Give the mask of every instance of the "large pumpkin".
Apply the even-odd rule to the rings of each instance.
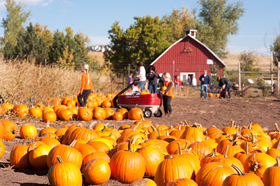
[[[280,176],[279,178],[280,172],[280,157],[278,156],[276,160],[277,160],[277,164],[275,166],[267,168],[264,173],[262,179],[265,186],[279,186],[280,184]]]
[[[49,146],[45,144],[43,144],[37,147],[29,153],[29,161],[32,166],[37,169],[44,169],[48,168],[47,163],[47,157],[52,148],[52,147]]]
[[[96,158],[91,160],[86,163],[83,169],[83,173],[86,181],[88,184],[101,184],[105,183],[110,179],[111,175],[111,171],[110,166],[109,166],[107,161],[102,158]]]
[[[133,120],[140,120],[144,114],[143,113],[142,109],[137,107],[134,108],[133,107],[130,111],[129,109],[128,115],[128,119]]]
[[[48,173],[48,179],[51,186],[82,186],[83,182],[82,177],[82,175],[79,168],[73,164],[69,162],[63,162],[63,161],[58,155],[57,160],[58,164],[53,165],[49,170]]]
[[[113,155],[109,164],[111,169],[112,178],[113,178],[123,183],[131,183],[136,180],[143,178],[143,177],[145,173],[145,161],[143,157],[140,153],[136,152],[131,152],[130,144],[130,140],[129,142],[129,146],[128,151],[121,150],[117,152]]]
[[[3,134],[3,139],[7,140],[11,140],[15,139],[17,132],[17,127],[15,123],[9,120],[0,120],[0,124],[1,122],[4,130],[3,131],[4,136]]]
[[[224,181],[222,186],[257,186],[262,186],[264,185],[262,181],[258,176],[253,173],[250,173],[246,174],[235,165],[233,164],[231,167],[235,169],[238,174],[233,174],[227,177]]]
[[[81,167],[83,158],[81,154],[78,150],[75,149],[70,146],[63,145],[59,145],[55,147],[49,152],[47,159],[47,163],[49,168],[50,168],[54,165],[58,163],[57,157],[58,155],[62,158],[63,158],[65,162],[69,162],[74,164],[75,165],[80,169]]]
[[[203,166],[198,172],[196,176],[195,180],[198,185],[199,186],[221,186],[223,185],[223,181],[229,176],[235,173],[235,171],[229,166],[222,163],[215,162],[211,162]]]
[[[203,134],[202,130],[198,128],[200,126],[194,125],[192,126],[194,127],[190,127],[186,128],[181,137],[182,139],[186,139],[187,140],[191,143],[204,141],[205,140],[205,136]]]
[[[14,169],[27,169],[31,167],[29,160],[29,146],[25,145],[17,145],[13,147],[10,154],[10,165],[13,166]]]
[[[164,160],[164,156],[162,152],[158,147],[150,145],[143,147],[137,150],[143,157],[145,161],[146,168],[145,173],[147,176],[151,177],[155,176],[155,174],[157,170],[158,165]]]
[[[88,128],[88,129],[83,127],[79,127],[74,130],[71,134],[69,141],[69,143],[72,143],[74,139],[78,140],[79,139],[85,140],[87,142],[92,139],[97,138],[98,136],[95,131],[92,130],[91,127],[92,129],[92,124],[94,124],[93,122]]]
[[[246,173],[253,172],[262,179],[263,175],[264,172],[267,168],[272,166],[276,164],[276,160],[270,156],[264,153],[253,153],[245,160],[244,164],[244,168]]]
[[[154,180],[158,186],[165,186],[171,181],[173,181],[180,178],[186,178],[190,179],[192,177],[193,169],[192,165],[188,162],[188,160],[180,156],[174,157],[171,155],[170,154],[165,160],[160,163],[158,167],[155,175]]]

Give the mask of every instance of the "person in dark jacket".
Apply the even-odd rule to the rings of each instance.
[[[157,78],[158,76],[154,66],[152,65],[150,65],[148,70],[146,76],[147,79],[149,84],[148,83],[148,88],[150,93],[157,93],[157,86],[158,86],[157,82]]]
[[[223,77],[224,78],[217,77],[217,81],[219,82],[219,87],[224,88],[225,88],[224,98],[227,98],[227,93],[228,91],[228,95],[230,99],[231,97],[230,91],[231,83],[227,78]]]
[[[203,94],[203,90],[204,92],[204,97],[207,98],[207,93],[208,87],[210,83],[210,78],[208,74],[207,76],[207,70],[204,70],[204,74],[200,76],[199,80],[201,81],[201,93],[200,98],[202,98]]]

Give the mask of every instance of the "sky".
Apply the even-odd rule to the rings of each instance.
[[[71,27],[75,34],[81,32],[90,37],[92,46],[98,44],[105,45],[109,43],[108,32],[115,21],[119,21],[122,28],[127,29],[134,21],[133,17],[142,17],[148,15],[161,17],[167,14],[171,14],[173,9],[180,9],[184,7],[191,9],[196,9],[198,13],[201,7],[197,0],[110,0],[16,0],[16,2],[21,2],[25,7],[25,11],[31,11],[30,21],[34,24],[38,23],[42,26],[46,25],[52,32],[56,30],[64,31],[66,27]],[[227,50],[231,53],[240,53],[246,51],[254,52],[256,54],[270,55],[269,47],[280,33],[280,14],[279,10],[280,4],[280,0],[240,0],[243,4],[245,11],[244,15],[238,20],[239,30],[237,35],[229,36],[229,40],[227,46]],[[5,6],[5,0],[0,0],[0,18],[6,18],[7,14]],[[4,30],[2,26],[0,29],[0,35],[4,36]],[[228,0],[228,3],[234,3],[238,0]]]

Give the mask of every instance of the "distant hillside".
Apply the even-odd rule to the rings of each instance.
[[[223,59],[223,62],[227,65],[226,69],[229,70],[237,70],[238,68],[238,66],[240,54],[231,53],[227,55],[227,58]],[[255,55],[257,59],[257,63],[256,68],[260,68],[262,71],[266,71],[270,70],[271,58],[271,56],[267,55]]]

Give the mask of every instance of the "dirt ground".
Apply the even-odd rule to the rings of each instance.
[[[201,124],[205,127],[211,127],[213,124],[219,128],[222,128],[230,124],[230,120],[233,119],[239,126],[243,126],[247,125],[251,122],[260,124],[262,127],[266,127],[269,129],[273,129],[274,123],[280,123],[280,101],[275,98],[241,98],[235,97],[231,99],[220,99],[215,97],[206,99],[194,98],[178,98],[178,97],[171,101],[173,112],[172,117],[158,118],[152,117],[150,119],[154,125],[159,124],[164,124],[168,126],[174,125],[183,120],[189,121],[192,123],[196,122]],[[5,156],[0,159],[0,186],[41,186],[48,185],[47,170],[15,170],[10,168],[9,163],[10,150],[17,144],[21,143],[23,140],[18,137],[14,140],[9,142],[8,141],[4,141],[6,148]],[[15,121],[18,125],[18,129],[24,124],[34,124],[38,129],[38,133],[46,124],[36,120],[32,120],[27,118],[28,119],[17,119]],[[82,123],[86,127],[90,122],[77,121],[65,122],[60,121],[50,125],[57,128],[69,123]],[[134,121],[127,120],[121,121],[115,121],[108,120],[99,122],[105,123],[116,124],[117,127],[124,124],[133,124]],[[122,185],[121,183],[115,180],[110,180],[104,185],[108,186],[115,185]]]

